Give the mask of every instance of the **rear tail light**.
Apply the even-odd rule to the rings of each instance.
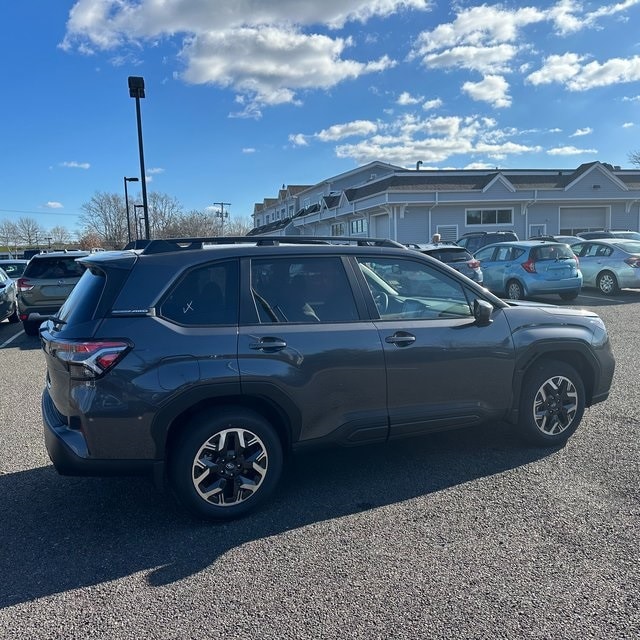
[[[18,291],[28,291],[32,289],[33,289],[34,285],[31,284],[27,278],[21,277],[17,279],[17,287]]]
[[[476,269],[480,267],[480,261],[476,259],[472,259],[474,260],[469,260],[468,263],[469,268],[474,269]]]
[[[631,257],[624,260],[625,263],[634,268],[640,268],[640,257]]]
[[[51,340],[44,343],[45,351],[65,364],[73,377],[83,379],[95,379],[105,374],[115,366],[126,354],[131,348],[130,343],[116,340],[75,341]]]
[[[522,266],[527,272],[532,273],[536,273],[536,270],[535,261],[531,259],[530,259],[523,263],[522,262]]]

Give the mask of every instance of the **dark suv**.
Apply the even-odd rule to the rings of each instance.
[[[473,254],[479,249],[487,245],[499,242],[510,241],[518,241],[519,239],[516,233],[511,231],[479,231],[466,233],[457,240],[457,244],[466,248],[469,252]]]
[[[22,321],[24,330],[27,335],[33,336],[37,335],[39,325],[50,316],[56,313],[79,280],[85,268],[81,263],[76,262],[77,258],[88,255],[86,251],[59,251],[34,255],[29,261],[21,277],[17,278],[17,296],[19,317]]]
[[[289,451],[318,445],[376,443],[496,420],[508,420],[520,435],[540,446],[561,446],[577,428],[586,407],[607,399],[615,365],[605,326],[597,315],[585,310],[504,302],[437,260],[385,240],[337,238],[339,245],[319,238],[248,238],[153,240],[143,249],[92,254],[80,260],[87,270],[56,317],[42,325],[40,333],[47,369],[42,405],[47,450],[59,473],[74,475],[153,473],[158,481],[167,478],[179,500],[192,512],[209,519],[231,519],[255,508],[274,490]]]

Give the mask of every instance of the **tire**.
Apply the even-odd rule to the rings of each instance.
[[[566,292],[559,294],[562,301],[570,301],[574,300],[578,297],[579,293],[579,291],[573,291],[571,292]]]
[[[583,381],[575,369],[564,362],[552,360],[535,363],[527,374],[523,383],[520,401],[518,425],[520,435],[532,444],[546,446],[554,446],[563,445],[578,427],[585,409],[585,394]]]
[[[13,313],[8,317],[8,322],[13,324],[18,323],[20,319],[19,318],[18,314],[17,305],[14,309]]]
[[[604,271],[598,275],[596,282],[597,287],[602,294],[607,295],[616,295],[620,290],[616,276],[611,271]]]
[[[40,323],[28,321],[23,321],[23,330],[27,336],[38,336],[39,327]]]
[[[506,297],[511,300],[520,300],[524,299],[524,290],[522,285],[516,280],[510,280],[506,286]]]
[[[272,426],[257,413],[238,407],[230,407],[219,410],[211,410],[197,415],[189,422],[170,455],[168,470],[170,483],[180,503],[194,515],[204,519],[222,521],[240,517],[255,509],[268,498],[277,485],[283,466],[283,458],[281,442]]]

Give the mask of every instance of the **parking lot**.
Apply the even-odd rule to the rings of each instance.
[[[59,476],[50,465],[43,445],[39,402],[45,367],[37,339],[24,336],[19,325],[0,323],[0,441],[3,455],[0,464],[0,637],[5,638],[405,638],[640,638],[640,490],[640,387],[638,377],[640,290],[625,290],[610,299],[588,290],[568,306],[597,310],[608,326],[618,364],[610,399],[588,410],[577,433],[562,450],[527,448],[512,436],[506,424],[488,424],[484,428],[444,433],[382,446],[319,452],[297,456],[274,500],[253,516],[227,524],[200,523],[186,515],[167,494],[158,493],[148,479],[69,478]]]

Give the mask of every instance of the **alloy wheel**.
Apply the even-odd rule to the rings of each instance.
[[[195,489],[202,499],[214,505],[222,507],[237,505],[247,500],[258,491],[268,472],[268,460],[267,449],[264,443],[255,433],[243,428],[233,428],[217,432],[202,444],[192,462],[192,481]]]
[[[543,433],[551,436],[560,434],[570,427],[578,411],[578,392],[571,380],[563,376],[554,376],[542,383],[535,396],[533,406],[533,416],[536,426]]]

